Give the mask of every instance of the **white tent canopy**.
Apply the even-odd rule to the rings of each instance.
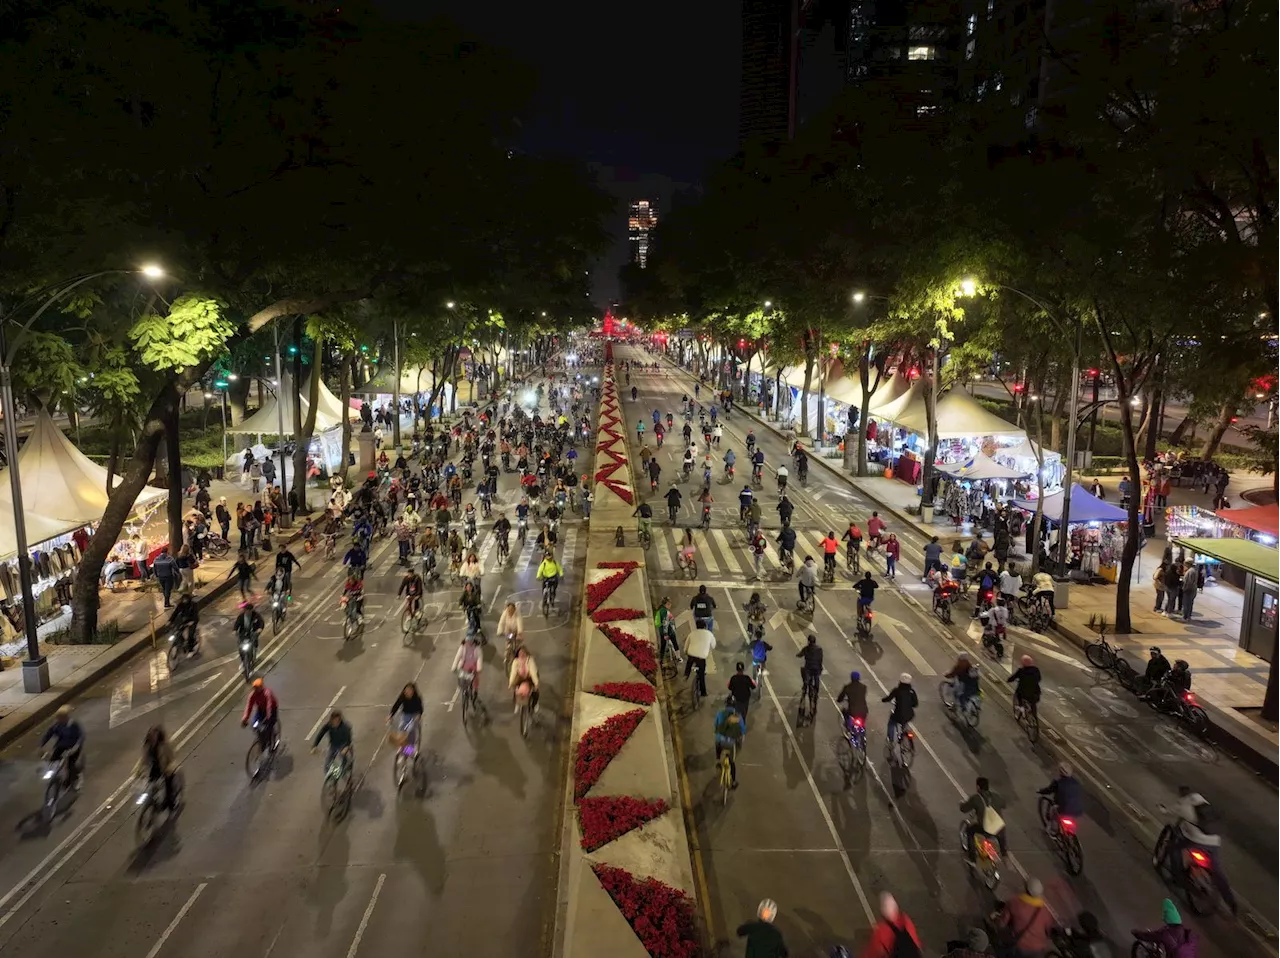
[[[1004,466],[980,453],[965,461],[938,465],[938,470],[957,479],[966,480],[1009,479],[1025,476],[1024,471]]]
[[[989,436],[997,438],[1025,439],[1026,435],[1024,431],[989,412],[964,391],[953,390],[937,401],[937,438],[941,440]],[[922,434],[927,434],[927,413],[922,396],[920,402],[905,412],[894,416],[884,415],[906,429]]]
[[[82,454],[61,431],[43,408],[37,415],[33,428],[19,452],[17,466],[21,480],[28,542],[34,544],[65,534],[86,524],[99,521],[108,505],[107,470]],[[7,473],[0,478],[0,559],[16,555],[16,539],[12,525],[13,508]],[[145,487],[135,502],[141,505],[167,496],[165,490]]]
[[[273,395],[269,396],[260,409],[238,425],[229,428],[228,433],[236,434],[277,435],[281,430],[278,409],[283,411],[283,427],[285,435],[292,436],[296,434],[295,401],[300,402],[302,419],[306,419],[310,406],[305,396],[298,399],[291,378],[286,374]],[[343,420],[340,402],[320,381],[320,398],[316,415],[315,432],[322,432],[341,425]]]
[[[910,387],[908,378],[901,375],[893,375],[881,383],[872,396],[869,405],[869,415],[873,417],[877,416],[881,409],[895,401],[908,391]]]
[[[1038,460],[1037,451],[1040,447],[1032,439],[1024,438],[1022,442],[1015,446],[996,449],[996,457],[1017,461],[1030,460]],[[1061,454],[1052,450],[1044,450],[1044,461],[1048,463],[1061,458]]]
[[[895,399],[876,408],[873,407],[872,416],[883,421],[893,422],[915,431],[924,432],[923,425],[916,427],[917,421],[923,424],[926,412],[923,394],[923,382],[917,379]]]

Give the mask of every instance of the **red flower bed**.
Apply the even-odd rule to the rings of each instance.
[[[617,462],[612,462],[604,465],[596,472],[594,477],[596,482],[603,482],[611,477],[617,470],[621,468],[621,464]]]
[[[601,569],[622,569],[633,570],[639,567],[640,563],[632,560],[624,561],[603,561],[597,563],[596,568]]]
[[[658,667],[654,649],[649,642],[638,639],[626,632],[597,620],[597,626],[637,669],[651,682],[655,679]],[[636,610],[606,610],[606,613],[596,613],[602,616],[614,611],[631,612]],[[641,612],[625,618],[641,618]]]
[[[611,447],[617,443],[616,439],[607,444],[601,443],[597,446],[597,451],[603,455],[609,457],[612,461],[618,465],[626,465],[629,461],[625,455],[625,451],[621,452],[615,451],[611,448],[605,446]]]
[[[597,877],[635,932],[645,948],[653,958],[698,958],[703,954],[695,927],[693,903],[683,892],[654,879],[637,880],[629,871],[597,863],[592,867]]]
[[[629,738],[646,714],[643,709],[636,709],[609,718],[602,724],[587,730],[579,741],[574,765],[575,799],[581,799],[597,781],[609,763]]]
[[[590,691],[594,694],[642,705],[652,705],[656,699],[656,692],[651,684],[638,682],[610,682],[595,684]]]
[[[587,585],[586,590],[587,613],[593,613],[630,575],[630,569],[625,569],[617,572],[598,581]]]
[[[629,490],[614,480],[606,480],[602,483],[627,504],[630,505],[634,504],[634,498],[630,490]]]
[[[597,625],[615,621],[642,619],[646,616],[642,610],[630,608],[615,608],[593,612],[591,617]]]
[[[661,799],[649,801],[626,796],[609,796],[605,797],[584,797],[577,803],[582,837],[582,846],[585,851],[592,852],[630,831],[662,815],[668,808],[667,803]]]

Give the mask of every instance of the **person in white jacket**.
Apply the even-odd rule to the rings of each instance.
[[[483,667],[483,662],[478,641],[479,636],[473,633],[465,636],[460,643],[450,669],[461,679],[468,673],[472,675],[472,691],[478,692],[479,677]]]
[[[695,627],[686,638],[685,649],[686,654],[685,677],[688,678],[692,669],[696,667],[699,696],[706,697],[707,693],[705,679],[707,659],[717,643],[714,635],[708,626],[708,620],[701,618],[695,620]]]
[[[537,711],[540,684],[536,662],[525,646],[521,645],[518,649],[516,656],[513,660],[508,678],[508,687],[512,690],[515,708],[518,712],[521,693],[527,694],[531,709]]]
[[[498,635],[504,635],[513,634],[519,639],[523,638],[523,624],[522,617],[514,603],[508,602],[500,616],[497,628]]]
[[[1203,853],[1208,858],[1210,866],[1208,870],[1213,884],[1234,915],[1238,910],[1238,905],[1223,871],[1220,854],[1221,839],[1215,828],[1217,817],[1213,807],[1201,794],[1184,785],[1179,787],[1179,798],[1174,808],[1176,816],[1176,836],[1169,843],[1166,854],[1171,873],[1178,874],[1181,869],[1183,852],[1189,849]]]

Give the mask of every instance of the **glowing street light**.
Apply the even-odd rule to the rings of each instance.
[[[763,304],[765,308],[771,308],[773,304],[771,300],[766,300]]]
[[[146,277],[153,280],[163,278],[166,274],[163,268],[156,264],[145,264],[140,268],[140,272]]]
[[[857,304],[863,303],[866,299],[866,294],[861,291],[855,291],[852,295],[852,301]]]
[[[971,278],[966,278],[960,282],[960,294],[966,297],[973,297],[977,291],[977,284],[975,280]]]
[[[454,309],[456,304],[451,300],[446,302],[446,308],[450,309]]]

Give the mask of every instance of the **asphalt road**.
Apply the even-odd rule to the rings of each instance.
[[[1129,929],[1160,924],[1160,900],[1170,894],[1151,867],[1149,850],[1161,823],[1157,805],[1174,801],[1177,784],[1191,783],[1222,810],[1225,870],[1245,905],[1245,919],[1185,917],[1208,939],[1201,955],[1275,954],[1274,938],[1265,943],[1276,922],[1276,790],[1234,762],[1179,731],[1092,669],[1075,649],[1051,637],[1015,628],[1003,663],[983,656],[961,610],[950,628],[928,613],[929,593],[919,580],[922,538],[889,518],[889,528],[905,541],[896,582],[880,574],[872,639],[854,638],[855,596],[842,560],[836,584],[821,586],[812,620],[795,612],[796,585],[784,579],[771,546],[762,582],[754,582],[736,500],[748,470],[730,486],[715,482],[711,531],[696,534],[700,578],[717,601],[717,647],[708,681],[712,699],[691,714],[688,684],[680,677],[672,687],[700,863],[707,880],[712,928],[728,955],[740,953],[732,932],[766,895],[781,905],[778,922],[794,955],[824,954],[836,942],[862,946],[881,890],[891,890],[919,927],[930,955],[990,911],[994,902],[961,860],[958,807],[981,774],[1011,803],[1006,814],[1011,860],[1006,862],[1000,897],[1020,891],[1024,874],[1042,879],[1054,915],[1065,922],[1087,907],[1128,953]],[[741,606],[757,590],[770,608],[766,638],[774,647],[760,697],[748,712],[748,736],[738,762],[740,788],[722,805],[714,759],[712,718],[736,661],[748,663]],[[1060,754],[1075,765],[1089,795],[1088,815],[1079,828],[1086,863],[1080,877],[1070,878],[1038,823],[1035,790],[1047,784]],[[864,526],[873,505],[813,464],[807,490],[789,486],[799,538],[797,562],[808,552],[821,563],[820,539],[827,529],[842,533],[852,516]],[[876,702],[904,671],[912,673],[921,702],[916,721],[919,743],[911,788],[902,799],[893,798],[883,754],[887,707]],[[651,410],[675,411],[677,433],[659,452],[663,494],[680,469],[679,402],[693,381],[665,366],[662,372],[633,373],[640,401],[625,404],[631,441],[642,416],[651,442]],[[860,670],[872,694],[867,775],[848,784],[834,757],[840,722],[834,699],[852,669]],[[663,502],[654,495],[655,527],[650,563],[653,598],[672,597],[682,639],[690,624],[688,606],[697,586],[675,572],[675,542]],[[939,702],[938,682],[961,650],[983,666],[984,709],[976,732],[961,728]],[[1012,719],[1008,662],[1032,653],[1045,676],[1041,742],[1033,747]],[[800,645],[809,632],[817,633],[827,664],[816,726],[797,727]],[[777,533],[775,465],[788,455],[783,441],[760,427],[755,433],[768,458],[762,497],[766,535]],[[730,421],[716,462],[731,445],[742,461],[749,419],[741,413]],[[680,526],[695,525],[700,468],[686,485]]]
[[[527,741],[521,738],[501,671],[502,648],[486,645],[480,692],[492,722],[463,729],[450,663],[465,629],[455,589],[439,583],[426,599],[427,624],[413,643],[403,642],[395,593],[401,578],[393,539],[377,542],[366,582],[366,632],[361,640],[342,642],[339,561],[306,556],[295,578],[293,607],[279,636],[263,636],[267,681],[280,698],[285,750],[268,780],[250,784],[243,765],[252,734],[239,725],[246,695],[229,629],[239,596],[224,599],[202,615],[205,654],[170,674],[161,656],[144,655],[82,696],[74,705],[87,734],[88,771],[84,791],[70,799],[50,828],[36,820],[44,793],[35,732],[0,755],[0,816],[12,826],[0,831],[0,952],[32,958],[47,956],[265,958],[276,952],[334,958],[404,953],[407,946],[449,955],[508,956],[541,954],[554,905],[567,721],[564,715],[573,650],[572,614],[586,542],[577,516],[563,523],[559,545],[567,575],[551,617],[540,615],[532,537],[522,551],[513,536],[510,562],[499,570],[491,533],[482,525],[484,624],[491,638],[505,600],[519,602],[542,680],[542,708]],[[186,783],[186,806],[141,852],[137,847],[130,775],[151,724],[162,724],[176,743]],[[389,706],[407,681],[417,681],[426,703],[423,743],[428,762],[426,795],[395,790],[385,724]],[[351,812],[335,824],[321,800],[323,753],[310,755],[308,736],[336,705],[355,728],[356,784]],[[499,502],[518,502],[516,476],[500,480]]]

